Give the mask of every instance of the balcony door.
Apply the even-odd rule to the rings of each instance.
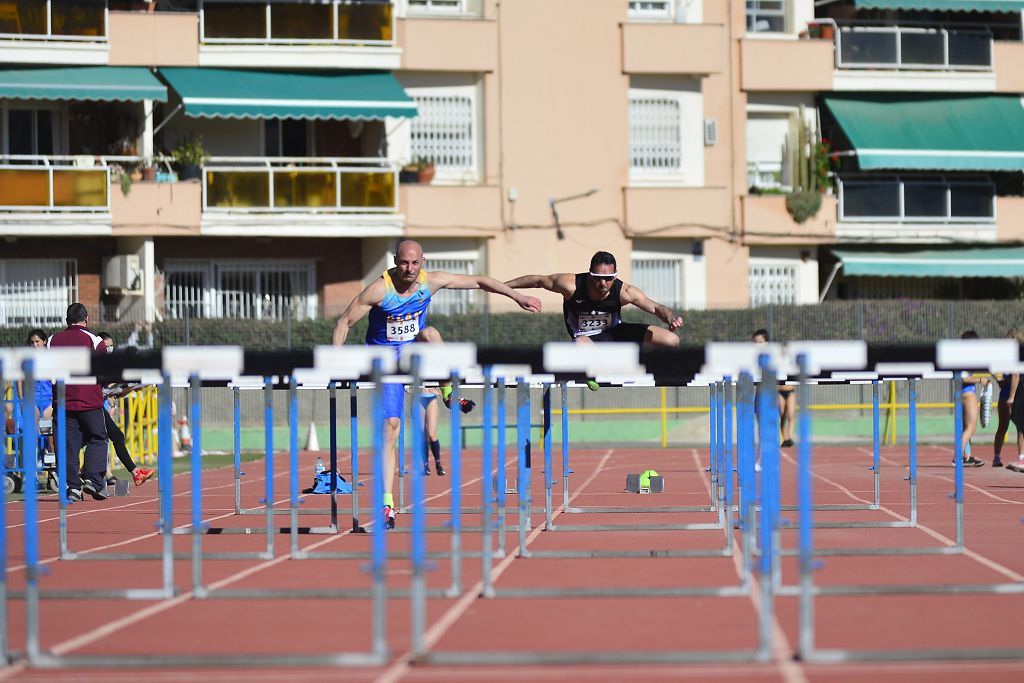
[[[61,111],[53,107],[45,107],[25,106],[20,103],[8,103],[0,107],[0,153],[7,155],[40,155],[47,156],[62,153],[64,148],[63,123],[65,119]]]

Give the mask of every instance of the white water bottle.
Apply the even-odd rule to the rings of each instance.
[[[315,468],[315,475],[318,475],[322,473],[326,470],[324,463],[323,458],[318,456],[316,461]]]

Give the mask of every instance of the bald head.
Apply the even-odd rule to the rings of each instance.
[[[397,245],[394,260],[397,279],[406,287],[410,286],[417,281],[424,261],[422,246],[414,240],[403,240]]]
[[[398,258],[403,257],[415,257],[422,260],[423,252],[422,247],[416,240],[403,240],[397,244],[395,257],[397,262]]]

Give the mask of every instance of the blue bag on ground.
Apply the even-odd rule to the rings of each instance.
[[[313,487],[307,493],[318,494],[326,494],[330,493],[330,482],[331,474],[328,470],[315,475]],[[351,494],[353,490],[352,485],[348,482],[339,474],[336,481],[336,492],[340,494]]]

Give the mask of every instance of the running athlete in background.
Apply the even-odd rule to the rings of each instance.
[[[962,395],[963,424],[962,443],[962,465],[970,467],[979,467],[984,465],[983,461],[974,457],[971,452],[971,441],[977,428],[980,410],[979,393],[979,384],[982,390],[989,381],[988,377],[979,377],[965,372],[962,377],[962,385],[960,390]],[[978,339],[979,335],[973,330],[968,330],[961,335],[961,339]]]
[[[1001,453],[1011,421],[1011,414],[1014,408],[1015,398],[1020,380],[1020,374],[1004,373],[998,379],[1000,389],[997,406],[998,423],[994,439],[994,455],[992,467],[1003,467]],[[1016,438],[1018,454],[1017,460],[1009,463],[1019,467],[1024,467],[1024,434],[1018,428]],[[1019,343],[1024,343],[1024,334],[1013,327],[1007,332],[1006,337],[1014,339]]]
[[[411,240],[399,242],[394,259],[395,265],[363,290],[349,306],[338,321],[333,338],[334,345],[344,344],[352,326],[369,314],[369,323],[365,340],[367,344],[388,346],[399,349],[417,340],[426,329],[427,313],[432,293],[444,288],[463,290],[479,289],[509,297],[523,309],[532,312],[539,312],[542,304],[536,298],[522,295],[497,280],[481,275],[460,275],[437,271],[428,273],[424,268],[424,258],[421,244]],[[404,390],[401,384],[386,382],[383,386],[383,402],[385,425],[383,525],[393,529],[395,522],[393,488],[397,457],[397,441],[404,402]]]

